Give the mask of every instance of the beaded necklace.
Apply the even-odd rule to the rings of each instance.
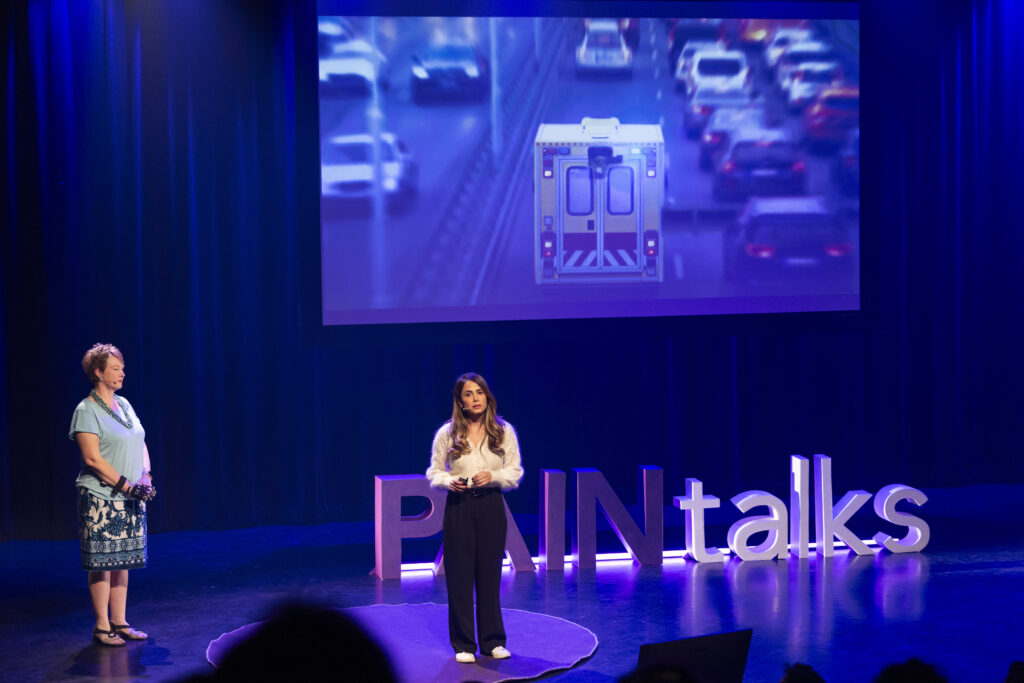
[[[90,395],[103,410],[117,422],[129,430],[133,430],[133,420],[127,410],[126,405],[119,396],[113,395],[126,419],[122,419],[119,415],[114,413],[104,400],[99,396],[95,390],[91,390]]]

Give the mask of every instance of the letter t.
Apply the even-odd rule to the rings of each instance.
[[[694,478],[686,478],[686,496],[677,496],[673,498],[673,505],[685,513],[685,541],[688,554],[698,562],[712,563],[724,561],[724,557],[718,548],[705,548],[705,532],[704,509],[720,507],[720,499],[714,496],[703,496],[703,482]]]

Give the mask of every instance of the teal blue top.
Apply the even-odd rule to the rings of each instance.
[[[119,473],[132,482],[138,481],[143,473],[145,431],[128,400],[118,396],[131,418],[133,426],[130,431],[108,414],[95,401],[87,397],[78,404],[72,416],[69,438],[75,440],[77,432],[98,434],[100,455]],[[113,494],[111,487],[101,486],[99,478],[84,463],[76,481],[76,486],[84,488],[103,500],[126,500],[125,493]]]

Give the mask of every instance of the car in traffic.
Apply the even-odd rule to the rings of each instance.
[[[320,86],[322,92],[364,94],[370,93],[374,83],[385,90],[390,86],[390,70],[387,58],[381,51],[362,38],[354,38],[346,41],[332,43],[327,54],[320,56],[319,63]]]
[[[859,127],[859,87],[853,85],[829,87],[822,90],[815,101],[803,111],[803,128],[806,141],[813,144],[831,144],[838,145],[844,142],[848,131]]]
[[[764,105],[760,103],[741,108],[726,107],[717,109],[711,116],[700,138],[698,160],[699,169],[711,171],[717,163],[721,154],[729,147],[734,131],[745,129],[761,129],[769,127]]]
[[[676,91],[684,93],[687,89],[687,77],[693,65],[693,59],[699,52],[708,51],[712,51],[716,52],[725,50],[726,46],[720,41],[716,41],[695,40],[687,43],[683,47],[679,54],[674,73],[676,86],[675,87]]]
[[[791,45],[783,52],[778,61],[776,69],[776,88],[780,94],[785,94],[788,90],[792,71],[804,63],[815,62],[832,62],[839,61],[839,56],[834,47],[827,43],[820,41],[803,41]]]
[[[350,56],[320,58],[319,63],[319,85],[321,93],[325,95],[366,95],[372,92],[374,84],[378,82],[379,68],[371,60],[361,56]]]
[[[486,100],[490,93],[490,70],[489,63],[472,43],[448,42],[431,44],[412,55],[412,61],[410,83],[411,95],[414,102],[420,103],[435,101]]]
[[[692,18],[671,19],[667,54],[670,73],[675,73],[679,63],[680,56],[685,46],[692,42],[697,41],[726,44],[726,27],[723,19]]]
[[[354,58],[365,59],[374,65],[376,71],[375,76],[381,87],[387,89],[390,85],[390,66],[387,58],[382,51],[363,38],[356,38],[340,43],[333,45],[331,57],[339,59]]]
[[[723,233],[723,272],[726,280],[747,284],[770,283],[791,280],[805,281],[808,277],[830,284],[855,276],[857,262],[855,245],[848,229],[828,207],[823,197],[751,197],[740,212],[734,225]]]
[[[848,132],[846,140],[833,161],[830,171],[831,178],[841,192],[846,195],[858,196],[860,187],[859,170],[860,134],[859,129],[853,129]]]
[[[688,98],[700,88],[737,89],[752,90],[752,74],[744,53],[738,50],[708,51],[701,50],[693,56],[693,63],[685,77],[685,91]]]
[[[346,42],[357,38],[358,34],[351,21],[344,17],[322,16],[318,18],[318,55],[322,57],[330,55],[333,50],[334,45]]]
[[[790,130],[756,128],[738,130],[733,135],[715,170],[712,186],[712,196],[717,201],[738,201],[754,195],[795,195],[806,194],[807,184],[807,166]]]
[[[820,92],[827,87],[841,85],[843,77],[843,71],[841,65],[837,62],[806,62],[794,69],[789,80],[789,86],[785,93],[788,108],[794,113],[798,113],[809,103],[815,100]]]
[[[626,42],[631,48],[635,50],[639,43],[639,20],[636,18],[620,18],[615,20],[617,24],[618,29],[622,34]],[[603,21],[599,19],[584,18],[584,31],[588,31],[592,21]]]
[[[765,47],[763,56],[765,65],[769,71],[774,71],[781,56],[790,45],[799,42],[807,41],[813,39],[813,32],[807,28],[790,28],[780,27],[773,32]]]
[[[370,134],[350,134],[333,136],[323,142],[321,149],[321,190],[324,201],[370,202],[379,191],[384,198],[389,208],[397,208],[407,204],[418,192],[418,167],[408,147],[391,132],[383,132],[379,140],[380,166],[380,177],[375,174],[374,139]]]
[[[742,88],[727,88],[705,87],[697,89],[692,98],[683,108],[684,131],[689,138],[696,138],[703,130],[714,111],[721,107],[742,108],[751,105],[754,101],[749,90]]]
[[[805,29],[809,28],[809,20],[803,19],[772,19],[755,18],[751,19],[739,19],[738,38],[739,47],[763,49],[773,34],[781,28],[796,28]]]
[[[594,19],[589,21],[582,41],[575,53],[577,74],[581,76],[594,75],[611,75],[631,78],[633,66],[633,52],[628,46],[617,21],[612,19]]]

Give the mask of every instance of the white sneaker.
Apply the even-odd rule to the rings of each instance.
[[[511,657],[511,652],[502,646],[497,646],[491,651],[490,656],[495,659],[503,659]]]
[[[466,652],[460,652],[456,654],[456,661],[460,663],[472,663],[476,662],[474,653]]]

